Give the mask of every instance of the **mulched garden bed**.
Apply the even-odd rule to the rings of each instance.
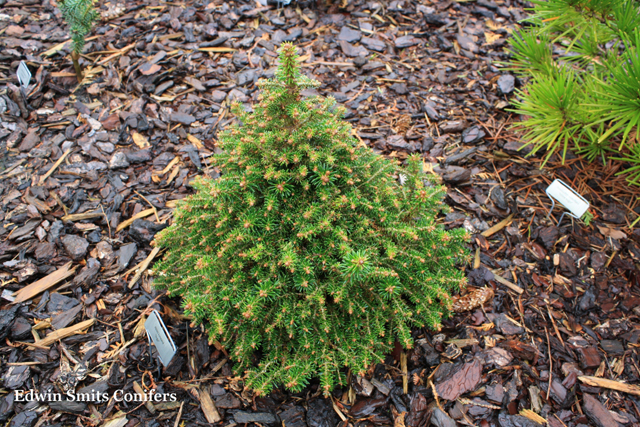
[[[508,127],[518,118],[505,111],[519,81],[501,68],[507,38],[525,16],[524,3],[516,0],[351,2],[325,5],[296,2],[282,9],[237,1],[179,2],[142,1],[99,3],[102,21],[96,25],[83,56],[88,81],[78,87],[68,55],[68,34],[53,0],[0,1],[0,221],[0,338],[1,376],[0,420],[11,426],[91,425],[118,426],[274,425],[291,427],[472,425],[533,426],[546,421],[551,427],[639,425],[638,359],[640,283],[640,231],[628,227],[640,214],[639,190],[625,186],[616,165],[587,165],[581,158],[570,158],[564,166],[555,158],[543,170],[537,157],[525,158],[521,140]],[[427,168],[442,176],[453,211],[441,219],[449,227],[465,227],[472,235],[473,265],[467,267],[470,288],[490,286],[495,296],[483,306],[445,320],[441,331],[415,330],[416,349],[395,352],[363,378],[353,377],[349,387],[335,390],[330,400],[321,397],[316,383],[297,395],[277,391],[265,397],[254,397],[233,374],[227,352],[181,314],[180,302],[152,289],[153,260],[162,255],[150,245],[156,232],[169,225],[175,201],[193,192],[189,184],[196,175],[217,176],[207,159],[216,151],[216,134],[234,120],[227,110],[232,100],[255,103],[257,78],[273,76],[278,44],[290,40],[300,47],[305,72],[322,83],[317,93],[331,95],[348,108],[346,116],[359,140],[386,156],[403,159],[410,153],[421,152]],[[17,402],[14,390],[90,393],[144,393],[150,389],[177,395],[177,402]],[[558,227],[559,207],[547,218],[550,202],[543,191],[556,178],[563,179],[591,201],[594,218],[588,227],[566,216]],[[179,350],[169,366],[163,367],[151,353],[142,323],[151,308],[160,311]],[[20,93],[14,71],[23,59],[35,74],[26,100]]]

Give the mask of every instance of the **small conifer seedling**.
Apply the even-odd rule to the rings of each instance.
[[[334,98],[304,97],[300,91],[320,85],[300,73],[295,47],[287,42],[280,48],[280,63],[274,80],[258,82],[262,92],[253,113],[236,104],[233,110],[240,122],[221,134],[219,143],[224,153],[213,156],[222,176],[218,179],[198,178],[194,183],[197,192],[177,204],[173,224],[158,235],[156,243],[167,251],[155,268],[157,286],[169,289],[169,295],[182,295],[185,310],[197,323],[206,322],[211,338],[219,340],[230,352],[238,373],[246,372],[247,386],[264,395],[278,384],[297,392],[317,377],[326,394],[337,384],[344,384],[346,368],[361,374],[388,354],[397,339],[406,349],[412,346],[411,327],[437,327],[452,305],[449,291],[465,283],[464,273],[456,264],[467,259],[465,230],[445,231],[435,217],[446,208],[442,201],[445,190],[422,172],[422,164],[416,156],[403,169],[354,140],[349,123],[340,120],[345,108],[336,106]],[[399,171],[407,178],[402,186],[397,181]]]
[[[83,72],[78,60],[86,42],[85,37],[90,32],[94,22],[98,18],[98,14],[93,5],[96,0],[61,0],[58,5],[66,22],[69,24],[72,43],[72,50],[71,55],[76,75],[80,83],[83,78]]]

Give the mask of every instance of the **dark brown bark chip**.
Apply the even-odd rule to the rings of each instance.
[[[465,144],[472,144],[477,143],[482,141],[486,134],[481,128],[477,126],[473,126],[466,129],[462,132],[462,142]],[[505,209],[507,208],[502,208]]]
[[[4,339],[10,331],[11,327],[13,323],[16,318],[19,305],[14,305],[6,309],[0,311],[0,339],[4,340]]]
[[[10,389],[14,390],[19,389],[27,382],[30,377],[31,370],[29,366],[20,365],[18,366],[10,366],[6,371],[3,377],[2,376],[4,386]]]
[[[48,242],[42,242],[37,245],[35,252],[35,256],[36,260],[42,262],[46,262],[55,257],[57,253],[55,244]]]
[[[88,258],[86,264],[79,272],[74,278],[72,282],[75,286],[82,285],[91,285],[98,274],[100,270],[101,266],[97,260],[93,258]]]
[[[553,401],[562,406],[567,402],[567,398],[569,395],[567,390],[557,378],[553,378],[551,384],[551,390],[549,394]],[[540,388],[545,395],[545,397],[549,387],[548,381],[541,381],[540,384]]]
[[[274,415],[270,413],[264,412],[251,413],[251,412],[240,411],[233,414],[235,422],[239,424],[250,423],[262,423],[272,425],[278,422],[278,421]]]
[[[500,209],[505,210],[509,208],[504,191],[500,186],[495,186],[491,192],[490,197],[495,206]]]
[[[588,347],[584,348],[579,348],[578,353],[580,357],[581,366],[586,369],[591,368],[596,368],[600,366],[601,361],[601,357],[596,347]]]
[[[157,224],[153,222],[147,220],[141,219],[136,219],[130,227],[129,233],[131,237],[139,242],[143,243],[147,243],[152,241],[156,233],[165,228],[166,228],[167,224]]]
[[[503,385],[499,383],[495,383],[487,386],[485,392],[488,400],[498,404],[502,404],[504,397],[505,393]]]
[[[477,360],[460,365],[445,379],[436,384],[436,391],[441,398],[452,401],[455,400],[463,394],[475,389],[481,380],[482,364]]]
[[[408,415],[405,420],[407,427],[425,427],[429,425],[431,414],[426,397],[420,393],[416,392],[411,397],[411,402]]]
[[[593,269],[597,271],[599,271],[604,267],[606,263],[608,258],[607,255],[601,252],[596,252],[591,255],[590,260],[590,264]]]
[[[445,171],[442,177],[445,182],[453,184],[458,184],[466,182],[471,178],[471,170],[461,167],[449,166]]]
[[[624,210],[616,204],[611,204],[605,208],[602,212],[603,220],[609,222],[616,224],[624,224],[626,216]]]
[[[25,411],[17,414],[11,421],[8,425],[8,427],[33,427],[36,423],[38,421],[39,417],[38,413],[34,411]]]
[[[456,120],[452,121],[449,121],[441,124],[440,126],[440,130],[444,133],[459,133],[463,131],[466,127],[467,123],[465,121],[461,120]]]
[[[616,427],[619,425],[604,405],[595,397],[586,393],[583,396],[583,409],[588,418],[596,425],[599,427]]]
[[[36,145],[40,143],[40,138],[37,132],[37,129],[30,129],[29,131],[23,139],[18,148],[21,152],[27,152],[33,149]]]
[[[195,117],[189,114],[184,113],[180,112],[174,112],[176,113],[172,113],[170,117],[171,121],[180,123],[184,125],[190,125],[194,122],[196,121]]]
[[[354,43],[358,41],[362,38],[362,32],[357,30],[352,29],[347,26],[343,26],[338,36],[338,40],[345,41],[349,43]]]
[[[307,424],[305,420],[305,410],[299,406],[295,406],[280,413],[279,416],[284,425],[288,427],[307,427]]]
[[[456,427],[457,423],[450,416],[444,412],[439,408],[435,408],[431,417],[431,424],[437,427]]]
[[[524,329],[518,325],[513,321],[509,319],[505,313],[500,313],[499,315],[492,319],[496,326],[503,334],[507,336],[518,335],[524,332]]]
[[[125,153],[120,151],[113,154],[109,162],[109,168],[113,170],[125,168],[129,166],[130,164]]]
[[[51,324],[53,329],[58,330],[63,328],[71,324],[75,318],[82,310],[82,305],[78,305],[70,309],[62,312],[51,319]]]
[[[485,417],[492,413],[493,409],[489,408],[490,403],[480,398],[476,397],[472,399],[470,404],[466,405],[468,414],[475,418],[480,417]]]
[[[14,322],[11,328],[11,338],[18,340],[22,340],[27,337],[31,336],[31,329],[32,325],[30,324],[28,320],[22,317],[18,317]]]
[[[506,95],[512,93],[515,87],[515,77],[511,75],[507,74],[501,76],[498,80],[497,84],[499,90],[501,94]]]
[[[120,126],[120,119],[118,114],[117,113],[113,113],[101,121],[102,126],[108,131],[112,131],[118,129]]]
[[[388,399],[384,397],[382,398],[367,398],[357,401],[352,407],[349,412],[352,417],[356,418],[360,418],[365,417],[370,415],[379,407],[385,404]]]
[[[557,254],[559,261],[559,268],[562,273],[568,277],[572,277],[576,275],[577,271],[576,262],[570,254],[566,253],[559,253]]]
[[[501,368],[511,363],[513,359],[513,355],[507,351],[499,347],[494,347],[492,348],[486,349],[479,353],[478,352],[478,357],[484,364],[489,366],[493,366],[497,368]]]
[[[376,38],[362,37],[363,38],[359,41],[367,48],[378,52],[383,52],[386,48],[386,46],[384,42]]]
[[[604,352],[608,354],[617,355],[622,355],[625,350],[624,345],[618,340],[600,340],[600,344]]]
[[[83,412],[87,407],[87,403],[79,401],[71,400],[65,398],[60,401],[55,401],[47,402],[48,405],[52,410],[64,412],[79,413]]]
[[[47,304],[47,312],[50,314],[57,314],[62,312],[67,311],[79,304],[78,300],[74,298],[71,298],[56,292],[50,294],[49,298],[49,302]]]
[[[540,229],[538,233],[538,237],[540,240],[548,250],[552,249],[557,241],[558,240],[559,232],[558,228],[554,226],[544,227]]]
[[[81,237],[74,235],[64,235],[60,240],[66,251],[72,259],[77,261],[83,259],[87,252],[89,246],[89,242],[85,239]]]
[[[175,355],[170,362],[169,365],[163,368],[163,374],[167,376],[174,376],[178,374],[181,370],[185,362],[185,358],[178,355]]]
[[[355,46],[343,40],[340,40],[339,43],[343,53],[349,57],[367,56],[368,52],[364,47],[360,46]]]
[[[241,407],[241,401],[231,393],[227,393],[215,401],[217,407],[225,409],[236,409]]]
[[[404,36],[397,38],[395,41],[395,47],[399,49],[401,49],[413,46],[419,44],[419,40],[416,38],[412,36]]]
[[[456,39],[461,48],[473,53],[477,52],[478,50],[477,44],[475,43],[471,37],[458,34],[457,33],[456,38]]]
[[[306,419],[308,427],[334,427],[339,423],[339,419],[332,406],[331,401],[323,398],[317,398],[309,402]]]
[[[137,247],[136,243],[130,243],[123,246],[119,249],[117,254],[118,258],[118,271],[122,271],[129,265],[130,261],[137,252]]]
[[[0,421],[5,422],[12,413],[14,408],[13,409],[15,397],[15,393],[9,393],[0,400]]]
[[[498,417],[498,423],[500,427],[543,427],[542,425],[526,417],[519,415],[510,415],[501,413]]]

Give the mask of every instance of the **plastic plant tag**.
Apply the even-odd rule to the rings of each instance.
[[[17,75],[20,85],[24,88],[28,87],[30,80],[32,75],[24,61],[21,61],[18,67],[17,71]]]
[[[556,178],[546,190],[546,193],[552,201],[552,206],[550,210],[550,214],[553,209],[556,201],[563,205],[570,213],[571,216],[579,220],[589,208],[589,202],[572,188],[561,180],[557,179]],[[558,222],[559,224],[562,219],[562,215]]]
[[[172,339],[167,330],[165,325],[157,311],[153,310],[147,319],[144,324],[148,337],[156,347],[160,360],[165,367],[168,366],[176,351],[176,347]]]

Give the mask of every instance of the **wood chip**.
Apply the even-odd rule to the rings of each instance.
[[[128,227],[137,219],[144,218],[153,214],[156,212],[155,208],[150,208],[140,212],[132,217],[120,223],[116,229],[116,232],[120,231]]]
[[[86,329],[90,327],[95,323],[95,319],[89,319],[72,326],[55,331],[48,335],[44,338],[35,343],[40,346],[48,346],[54,343],[59,340],[66,338],[70,336],[82,333]]]
[[[481,235],[485,237],[489,237],[506,227],[511,222],[513,218],[513,214],[510,214],[508,217],[493,226],[487,230],[481,233]]]
[[[167,181],[166,185],[170,185],[173,180],[177,176],[180,171],[180,167],[177,165],[176,165],[170,175]]]
[[[529,409],[524,409],[520,411],[520,415],[521,415],[539,424],[543,425],[547,423],[547,420],[539,415],[533,411]]]
[[[155,414],[156,413],[156,409],[151,401],[145,399],[146,394],[142,388],[137,381],[134,381],[133,386],[134,389],[136,393],[140,395],[140,396],[144,402],[144,404],[147,409],[151,414]]]
[[[204,148],[204,146],[201,141],[201,140],[194,136],[190,134],[187,134],[187,139],[199,150],[200,150]]]
[[[97,63],[97,65],[103,65],[116,58],[126,53],[135,47],[135,43],[134,43],[122,48],[118,51],[102,60]]]
[[[400,360],[401,364],[402,379],[403,387],[403,392],[405,395],[408,394],[408,376],[407,357],[407,353],[404,351],[402,351]]]
[[[137,132],[133,132],[131,136],[135,144],[141,149],[143,149],[150,146],[150,144],[148,141],[148,139],[144,136]]]
[[[72,263],[70,262],[54,272],[39,280],[19,290],[14,293],[15,300],[12,302],[15,304],[26,301],[32,298],[74,274],[77,267],[71,267]]]
[[[628,384],[618,381],[595,377],[596,376],[579,376],[578,379],[589,386],[600,387],[623,392],[635,395],[640,396],[640,386],[636,385],[632,385]]]
[[[174,427],[178,427],[183,412],[184,402],[183,400],[180,404],[180,408],[178,414],[174,423]],[[173,403],[172,401],[171,403]]]
[[[66,215],[62,217],[62,221],[69,221],[71,222],[102,217],[105,215],[103,212],[91,212],[87,213],[75,214]]]
[[[118,412],[118,414],[108,421],[106,421],[103,425],[102,423],[102,427],[124,427],[128,422],[128,420],[126,416],[122,416],[122,412]]]
[[[235,52],[237,49],[221,47],[203,47],[205,48],[201,48],[197,49],[200,51],[211,52],[223,53],[230,52]]]
[[[216,423],[222,420],[222,418],[219,413],[209,393],[206,389],[204,390],[198,387],[198,394],[200,399],[201,407],[206,418],[209,423]]]
[[[491,270],[494,274],[494,279],[499,283],[518,293],[518,294],[522,294],[524,291],[522,288],[500,276],[498,272]]]
[[[49,212],[51,208],[38,198],[31,196],[28,192],[23,196],[23,201],[24,199],[25,203],[30,204],[36,207],[40,213],[47,213]]]
[[[347,421],[347,418],[342,412],[336,404],[334,399],[332,396],[331,398],[334,411],[338,414],[342,421]]]
[[[463,296],[453,296],[453,302],[452,311],[458,313],[472,310],[482,306],[493,298],[494,294],[493,289],[487,287],[476,289]]]
[[[129,289],[139,280],[143,273],[148,267],[152,260],[153,260],[160,250],[160,248],[156,246],[151,252],[147,258],[141,263],[140,262],[138,270],[133,278],[129,283]]]
[[[39,181],[39,185],[43,185],[43,184],[46,180],[57,168],[65,159],[71,152],[71,149],[68,149],[54,164],[47,172],[46,174],[41,177]],[[72,75],[75,76],[75,73]]]
[[[155,171],[153,174],[158,176],[162,176],[166,174],[168,172],[179,162],[180,158],[177,156],[173,158],[162,171],[157,173]]]

